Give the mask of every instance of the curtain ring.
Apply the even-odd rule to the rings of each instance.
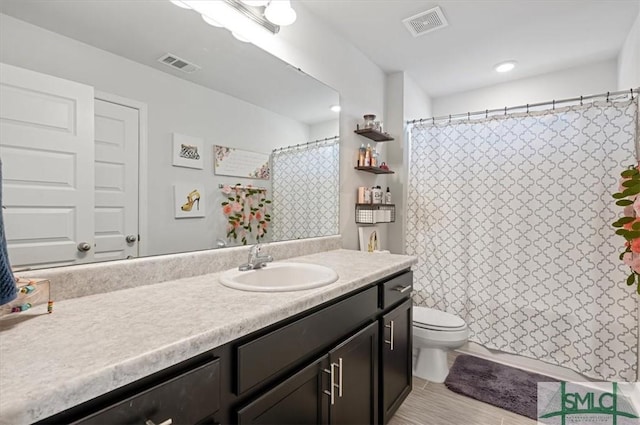
[[[504,114],[506,117],[507,113],[507,108],[505,105],[504,110]]]
[[[631,98],[632,101],[634,98],[634,92],[632,87],[630,90]]]
[[[555,98],[552,102],[552,109],[555,110]]]
[[[583,106],[583,97],[581,94],[580,99],[580,105]]]
[[[432,124],[435,125],[435,117],[432,117]]]
[[[449,115],[449,121],[447,122],[451,123],[451,115]]]
[[[606,102],[608,103],[609,102],[609,98],[610,92],[607,92]]]
[[[488,117],[488,109],[486,109],[485,114],[485,119],[489,118]]]
[[[468,112],[468,121],[470,121],[470,112]]]
[[[526,104],[526,113],[529,114],[529,104]]]

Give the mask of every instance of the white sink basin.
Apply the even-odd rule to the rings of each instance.
[[[265,268],[248,271],[240,271],[236,268],[224,272],[220,278],[220,282],[224,285],[231,288],[248,291],[263,292],[277,292],[302,290],[314,288],[330,284],[338,280],[338,274],[331,268],[314,264],[300,263],[273,262],[266,264]]]

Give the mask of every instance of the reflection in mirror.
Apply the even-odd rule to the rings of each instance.
[[[11,262],[15,269],[38,268],[214,248],[242,244],[338,234],[338,114],[329,109],[340,102],[337,92],[253,45],[236,41],[228,31],[207,25],[196,12],[175,7],[168,1],[71,1],[3,0],[0,4],[0,84],[2,104],[0,123],[0,152],[3,162],[4,217]],[[222,161],[213,153],[216,146],[231,153]],[[263,157],[265,167],[250,167]]]

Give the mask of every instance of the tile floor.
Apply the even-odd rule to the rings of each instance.
[[[528,418],[480,401],[450,391],[444,384],[430,382],[414,377],[413,384],[413,390],[391,420],[388,425],[536,425],[537,421]],[[452,363],[457,354],[450,354],[448,363]]]

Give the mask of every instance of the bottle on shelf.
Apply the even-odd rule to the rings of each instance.
[[[392,202],[390,189],[391,188],[387,187],[385,195],[385,204],[391,204]]]
[[[372,203],[372,192],[367,186],[364,191],[364,202],[362,203],[368,204]]]
[[[375,204],[382,204],[383,194],[382,190],[380,186],[377,186],[372,188],[372,203]]]
[[[359,152],[357,165],[360,167],[364,166],[365,160],[366,149],[364,145],[364,143],[363,142],[360,148],[359,147]]]
[[[367,167],[371,166],[371,161],[372,149],[369,143],[367,145],[365,153],[364,166]]]

